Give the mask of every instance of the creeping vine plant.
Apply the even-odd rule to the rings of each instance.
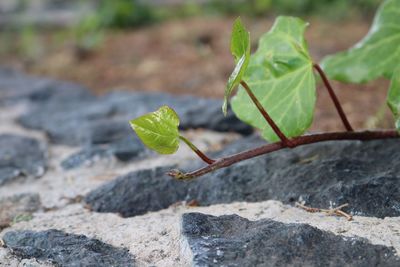
[[[400,0],[386,0],[378,10],[370,31],[364,39],[347,51],[326,57],[322,62],[321,66],[313,61],[310,55],[304,34],[308,24],[300,19],[292,17],[278,17],[270,31],[261,37],[257,51],[250,56],[250,36],[239,18],[234,22],[231,41],[231,49],[236,65],[227,83],[222,110],[226,114],[229,97],[235,88],[239,87],[237,94],[232,98],[231,107],[239,119],[259,129],[263,138],[273,143],[216,160],[210,159],[178,132],[179,118],[173,109],[165,106],[156,111],[130,121],[132,127],[146,146],[162,154],[173,154],[178,148],[181,139],[208,165],[196,171],[185,173],[173,169],[169,174],[175,178],[186,179],[197,177],[220,168],[229,166],[237,162],[284,148],[290,148],[302,145],[330,140],[367,140],[389,138],[400,138]],[[395,117],[397,130],[357,131],[353,130],[329,82],[328,77],[341,81],[357,83],[369,81],[382,76],[391,79],[387,102]],[[312,123],[316,97],[316,84],[315,73],[319,74],[329,93],[346,130],[339,132],[303,135]]]

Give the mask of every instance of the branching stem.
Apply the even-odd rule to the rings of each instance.
[[[295,206],[300,208],[306,211],[311,213],[322,212],[326,213],[328,215],[333,215],[345,217],[348,221],[350,221],[354,218],[351,215],[341,210],[342,209],[348,206],[349,206],[348,203],[341,205],[335,208],[327,209],[316,208],[312,207],[306,206],[304,204],[296,202],[295,205]]]
[[[175,170],[168,173],[171,176],[180,179],[190,179],[198,177],[215,170],[231,166],[232,164],[252,158],[286,148],[286,146],[283,141],[264,145],[259,147],[222,158],[216,160],[207,166],[192,172],[185,173]],[[384,139],[399,138],[400,136],[396,130],[381,130],[377,131],[347,132],[338,132],[314,134],[301,136],[291,139],[294,147],[326,141],[337,140],[358,140],[365,141],[377,139]]]
[[[262,115],[270,126],[280,139],[285,146],[288,147],[294,147],[293,143],[291,142],[279,128],[258,100],[256,96],[253,93],[248,85],[245,81],[241,81],[241,83],[240,83],[244,88],[247,93]]]
[[[327,89],[332,100],[347,131],[353,131],[353,129],[348,120],[338,99],[327,77],[321,67],[316,63],[313,64],[314,69],[318,72],[324,84]]]
[[[199,149],[192,143],[187,139],[184,137],[180,135],[179,138],[187,144],[191,150],[195,152],[202,160],[208,164],[211,164],[215,162],[215,160],[208,157]]]

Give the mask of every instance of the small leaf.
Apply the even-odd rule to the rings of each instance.
[[[178,129],[179,123],[179,118],[175,111],[171,108],[167,106],[161,106],[157,111],[149,113],[137,118],[130,121],[130,125],[145,145],[149,148],[161,154],[172,154],[176,152],[179,147],[179,133]]]
[[[232,73],[229,78],[225,91],[223,107],[222,109],[225,116],[227,112],[227,105],[229,97],[236,86],[240,83],[249,63],[250,55],[250,37],[249,33],[245,28],[240,18],[237,18],[234,23],[232,31],[231,42],[231,52],[234,57],[236,65]]]
[[[316,86],[313,71],[313,65],[304,36],[305,30],[308,24],[300,19],[291,17],[278,17],[271,30],[261,37],[258,49],[251,57],[249,65],[243,78],[262,105],[283,133],[288,137],[294,137],[302,134],[309,128],[312,122],[316,98]],[[245,122],[261,130],[264,138],[270,141],[275,141],[279,140],[274,131],[267,123],[243,88],[240,88],[237,94],[231,101],[233,110],[238,117]]]
[[[396,70],[392,77],[391,83],[387,99],[387,103],[393,114],[395,118],[396,122],[396,127],[399,132],[400,132],[400,65]]]
[[[356,83],[367,82],[383,76],[391,78],[393,71],[400,61],[400,0],[387,0],[381,6],[377,12],[373,23],[368,34],[358,43],[352,48],[347,51],[338,53],[332,56],[326,57],[321,64],[329,77],[340,81]]]

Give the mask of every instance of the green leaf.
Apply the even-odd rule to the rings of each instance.
[[[244,78],[252,91],[283,133],[288,137],[294,137],[303,134],[311,125],[315,106],[316,94],[316,88],[313,70],[313,63],[310,57],[304,35],[305,30],[308,24],[300,19],[291,17],[278,17],[271,30],[261,37],[258,49],[251,59]],[[243,88],[240,88],[237,94],[231,101],[233,110],[241,120],[261,130],[264,138],[270,141],[275,141],[279,139],[248,96]]]
[[[347,51],[338,53],[332,56],[326,57],[322,63],[322,66],[330,78],[346,82],[360,83],[370,81],[382,76],[390,78],[395,68],[400,61],[400,0],[387,0],[381,6],[377,12],[372,26],[368,34],[358,43],[352,48]]]
[[[179,118],[175,111],[171,108],[167,106],[161,106],[157,111],[149,113],[137,118],[130,121],[130,125],[145,145],[149,148],[161,154],[172,154],[176,152],[179,147],[179,134],[178,130],[179,122]]]
[[[225,90],[224,101],[222,109],[225,116],[227,112],[227,105],[229,97],[236,86],[240,83],[249,63],[250,55],[250,37],[249,33],[245,28],[240,18],[237,18],[234,23],[232,31],[231,42],[231,52],[234,57],[236,64],[235,68],[230,76]]]
[[[396,122],[396,127],[399,132],[400,132],[400,65],[396,70],[392,77],[391,83],[387,99],[387,103],[393,114],[395,118]]]

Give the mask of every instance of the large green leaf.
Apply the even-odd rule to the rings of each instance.
[[[249,62],[250,56],[250,36],[248,31],[247,31],[242,23],[240,18],[235,20],[232,31],[231,42],[231,52],[235,59],[236,65],[232,73],[229,78],[227,85],[225,89],[224,101],[222,109],[225,116],[227,112],[227,106],[228,100],[234,88],[239,85],[241,81]]]
[[[331,78],[342,81],[357,83],[366,82],[377,78],[383,76],[390,78],[395,68],[400,62],[400,0],[387,0],[381,6],[377,12],[372,26],[368,34],[361,41],[348,51],[339,53],[332,56],[328,56],[322,63],[323,68]]]
[[[167,106],[162,106],[156,112],[149,113],[137,118],[130,121],[130,125],[145,145],[151,149],[156,151],[161,154],[172,154],[176,152],[179,147],[179,134],[178,130],[179,122],[179,118],[174,110]]]
[[[298,18],[288,17],[278,17],[271,30],[261,38],[258,49],[251,58],[244,79],[263,106],[281,130],[288,137],[294,137],[302,134],[311,126],[316,98],[315,81],[313,71],[313,63],[309,55],[304,33],[308,24]],[[243,88],[240,88],[237,94],[232,100],[232,109],[240,119],[261,130],[264,138],[270,141],[277,141],[278,137],[264,119]]]
[[[395,118],[396,122],[396,127],[400,133],[400,67],[398,67],[392,77],[392,79],[387,99],[388,106],[389,106]]]

